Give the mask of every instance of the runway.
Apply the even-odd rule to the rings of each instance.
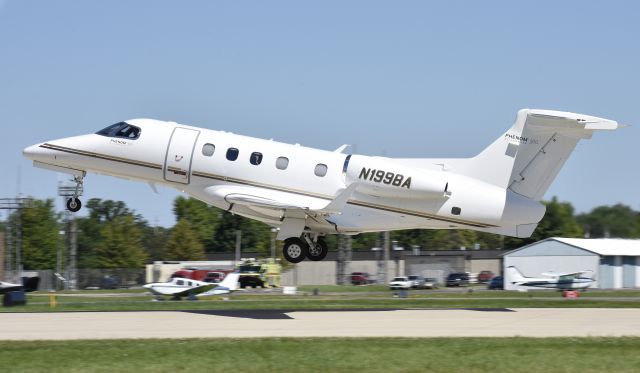
[[[263,311],[192,311],[112,312],[9,313],[0,313],[0,340],[62,340],[85,339],[175,338],[316,337],[497,337],[520,336],[534,337],[587,336],[640,336],[640,309],[575,309],[561,308],[519,309],[437,309],[286,311],[267,310]]]

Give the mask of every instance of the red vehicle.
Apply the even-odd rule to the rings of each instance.
[[[491,271],[486,270],[482,271],[478,274],[477,279],[479,283],[486,283],[490,281],[494,276],[494,273]]]
[[[181,269],[175,272],[171,276],[171,278],[183,278],[207,282],[217,283],[223,280],[227,273],[234,272],[229,269],[198,269],[190,268],[188,269]]]
[[[351,283],[354,285],[363,285],[370,284],[376,282],[372,279],[371,279],[369,274],[365,272],[352,272],[351,277]]]

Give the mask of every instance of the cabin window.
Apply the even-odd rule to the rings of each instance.
[[[314,174],[319,177],[324,177],[326,174],[328,169],[327,165],[320,163],[315,166]]]
[[[261,162],[263,157],[262,153],[258,152],[253,152],[250,157],[250,163],[254,165],[259,165]]]
[[[205,145],[204,143],[202,150],[202,154],[205,156],[210,157],[214,154],[215,148],[215,146],[214,145],[210,143],[206,143]]]
[[[454,207],[456,206],[452,207],[451,212],[454,215],[460,215],[461,213],[461,208],[459,207]]]
[[[177,280],[176,283],[178,285],[183,285],[184,283],[184,281],[182,280]]]
[[[227,151],[226,156],[227,160],[231,161],[235,161],[238,157],[239,153],[239,150],[236,148],[229,148]]]
[[[282,157],[278,157],[276,161],[276,168],[282,170],[288,169],[287,168],[289,163],[289,159],[286,157],[280,156]]]
[[[129,124],[125,122],[120,122],[109,126],[95,133],[107,137],[112,137],[123,138],[127,139],[132,140],[139,138],[141,130],[137,127]]]

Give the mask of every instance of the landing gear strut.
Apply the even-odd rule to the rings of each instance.
[[[78,197],[81,189],[83,185],[83,177],[79,176],[75,176],[74,181],[76,184],[75,190],[73,196],[68,199],[66,203],[67,209],[71,212],[76,212],[80,210],[83,205]]]
[[[320,261],[325,258],[328,252],[328,248],[325,242],[322,238],[318,238],[314,241],[309,233],[305,233],[299,238],[293,237],[285,240],[283,251],[284,258],[291,263],[298,263],[304,260],[305,257],[312,261]]]

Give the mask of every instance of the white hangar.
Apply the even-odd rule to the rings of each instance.
[[[595,281],[591,288],[610,289],[633,288],[640,288],[640,239],[593,239],[559,238],[555,237],[539,241],[503,254],[503,270],[510,266],[514,266],[527,277],[540,277],[543,272],[569,273],[590,270],[595,274]],[[505,290],[516,290],[515,286],[511,284],[510,279],[505,278]]]

